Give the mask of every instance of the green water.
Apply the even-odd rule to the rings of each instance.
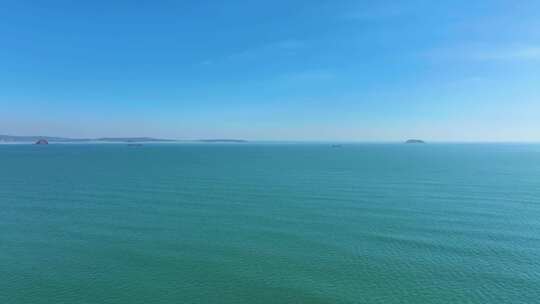
[[[0,303],[397,303],[540,303],[540,145],[401,145],[397,144],[347,145],[337,149],[324,144],[266,144],[212,145],[187,144],[132,147],[121,145],[0,145]]]

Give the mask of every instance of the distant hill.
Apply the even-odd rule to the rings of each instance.
[[[59,137],[43,136],[18,136],[4,135],[0,135],[0,142],[35,142],[41,139],[48,140],[46,141],[53,142],[69,142],[84,141],[84,139],[75,139]]]

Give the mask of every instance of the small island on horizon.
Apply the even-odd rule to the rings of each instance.
[[[202,139],[197,141],[200,141],[198,142],[213,143],[243,143],[247,142],[247,140],[235,139]]]
[[[405,142],[407,144],[425,144],[426,142],[422,140],[418,139],[410,139]]]

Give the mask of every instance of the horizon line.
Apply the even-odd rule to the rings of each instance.
[[[9,142],[3,140],[2,137],[8,137],[24,139],[25,138],[32,138],[53,139],[52,142],[61,143],[53,140],[58,139],[64,142],[75,141],[84,141],[93,142],[91,141],[124,140],[137,139],[142,141],[147,140],[153,142],[160,143],[166,142],[175,143],[198,141],[238,141],[256,143],[256,142],[267,143],[340,143],[344,144],[349,143],[402,143],[412,139],[420,139],[426,143],[441,144],[447,143],[466,144],[525,144],[540,144],[540,140],[456,140],[434,139],[409,138],[401,139],[314,139],[248,139],[232,137],[210,138],[193,138],[189,139],[185,138],[181,139],[175,138],[164,138],[149,136],[112,136],[90,137],[83,137],[39,135],[16,135],[0,134],[0,142]],[[27,142],[22,140],[18,142]]]

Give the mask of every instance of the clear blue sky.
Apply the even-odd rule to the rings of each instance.
[[[449,1],[395,1],[301,0],[255,1],[251,0],[205,1],[54,1],[0,0],[0,134],[88,137],[105,136],[148,136],[174,138],[237,138],[271,140],[402,140],[408,138],[448,141],[540,141],[540,1],[455,0]]]

